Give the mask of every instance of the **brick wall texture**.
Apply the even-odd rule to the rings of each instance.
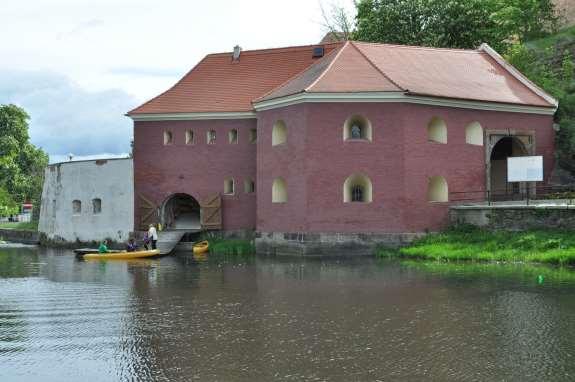
[[[173,193],[187,193],[199,200],[214,193],[223,193],[224,178],[233,177],[236,181],[236,195],[223,197],[223,222],[225,230],[256,229],[261,232],[318,232],[393,233],[438,230],[448,223],[448,203],[428,203],[427,198],[428,179],[432,176],[444,176],[451,192],[485,189],[485,147],[465,144],[465,126],[477,120],[485,130],[504,130],[513,133],[530,132],[535,135],[535,154],[544,156],[546,180],[553,166],[554,139],[552,116],[437,107],[399,103],[307,103],[260,112],[255,120],[176,121],[172,122],[136,122],[134,155],[136,222],[139,218],[139,193],[159,205]],[[351,174],[362,174],[370,178],[373,186],[373,202],[368,204],[343,202],[343,183]],[[372,123],[373,141],[344,141],[342,129],[346,118],[356,114],[366,117]],[[434,115],[446,121],[448,132],[448,144],[428,142],[427,124]],[[286,180],[289,200],[282,204],[272,203],[272,182],[278,176]],[[271,145],[273,124],[280,119],[285,122],[288,132],[287,143],[276,146]],[[243,181],[247,178],[257,179],[256,195],[243,193]],[[227,131],[233,128],[239,130],[239,143],[233,146],[227,142]],[[216,129],[218,143],[207,146],[205,137],[207,129]],[[163,146],[163,132],[166,128],[173,132],[175,144]],[[193,129],[197,138],[194,145],[185,145],[185,129]],[[248,143],[248,130],[258,126],[258,145]]]

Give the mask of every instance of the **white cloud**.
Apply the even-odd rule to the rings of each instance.
[[[30,135],[33,143],[41,147],[51,155],[66,155],[70,153],[77,155],[87,155],[97,153],[129,153],[132,134],[132,121],[123,115],[139,103],[134,97],[121,90],[86,91],[64,76],[54,73],[43,71],[0,70],[0,104],[14,103],[24,108],[30,116]]]
[[[0,67],[0,104],[13,102],[22,106],[31,114],[31,134],[33,142],[53,155],[106,153],[128,153],[132,122],[122,115],[144,101],[166,90],[208,53],[230,51],[238,43],[244,50],[317,43],[327,31],[322,26],[320,2],[327,6],[333,2],[353,10],[353,0],[294,0],[288,1],[248,0],[195,1],[181,0],[21,0],[2,2],[2,21],[0,25],[0,36],[9,37],[2,40]]]

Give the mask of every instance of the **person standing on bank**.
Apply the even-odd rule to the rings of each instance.
[[[148,236],[150,241],[151,241],[152,246],[152,250],[155,250],[158,238],[158,235],[155,226],[152,224],[150,224],[148,232]]]

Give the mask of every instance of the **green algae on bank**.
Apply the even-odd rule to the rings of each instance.
[[[528,262],[564,265],[575,264],[575,232],[566,230],[534,230],[518,232],[500,231],[491,231],[474,227],[465,226],[451,229],[444,232],[428,235],[397,251],[379,249],[376,254],[381,257],[393,257],[416,258],[446,261],[470,260],[481,261]]]

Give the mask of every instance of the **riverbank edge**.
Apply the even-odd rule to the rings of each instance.
[[[25,244],[40,244],[40,236],[38,232],[33,230],[26,230],[6,228],[0,228],[0,240],[4,240],[9,242]]]
[[[376,252],[376,256],[443,261],[494,262],[518,262],[563,265],[575,265],[575,231],[569,230],[559,230],[539,229],[519,231],[493,230],[471,226],[456,226],[439,233],[431,233],[402,248],[394,249],[379,247]]]

